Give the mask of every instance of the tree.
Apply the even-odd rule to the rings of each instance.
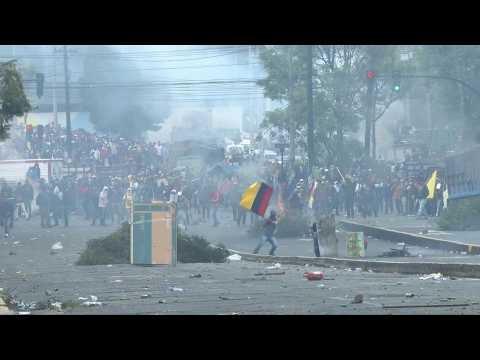
[[[276,127],[281,130],[288,131],[290,143],[289,150],[289,158],[290,166],[293,167],[296,151],[296,146],[298,135],[297,130],[305,125],[306,119],[303,115],[304,109],[306,103],[305,90],[305,79],[304,75],[305,69],[304,59],[302,46],[281,45],[281,46],[262,47],[259,52],[261,60],[267,73],[267,77],[256,84],[264,88],[265,97],[278,101],[284,105],[283,110],[276,110],[272,113],[267,113],[263,127]]]
[[[430,87],[432,101],[432,110],[437,114],[447,114],[447,116],[440,116],[435,119],[437,124],[442,121],[449,126],[455,125],[462,128],[465,140],[477,140],[480,133],[480,103],[477,95],[463,86],[448,80],[435,79],[421,84]],[[476,89],[480,89],[480,47],[471,45],[429,45],[419,47],[416,53],[418,70],[423,74],[430,75],[447,76],[464,81]]]
[[[31,106],[24,91],[21,75],[17,70],[14,62],[4,64],[0,65],[0,141],[7,139],[9,135],[9,130],[14,116],[22,116],[27,112],[31,110]]]
[[[392,72],[395,47],[383,46],[338,45],[317,45],[312,48],[314,89],[313,98],[314,120],[314,132],[316,155],[328,163],[347,164],[352,153],[345,148],[345,135],[349,132],[354,133],[358,131],[362,121],[366,122],[365,148],[369,157],[376,121],[380,119],[388,108],[398,97],[386,85],[389,80],[378,80],[373,102],[374,110],[372,119],[366,116],[366,73],[370,68],[378,72]],[[290,132],[290,141],[298,145],[303,145],[307,115],[305,83],[306,65],[305,52],[302,46],[274,46],[263,49],[261,58],[268,76],[257,84],[264,88],[265,96],[281,102],[285,107],[266,114],[263,127],[273,127]]]
[[[168,114],[168,107],[164,105],[159,107],[145,106],[145,91],[156,91],[148,88],[133,86],[142,80],[142,72],[130,61],[122,61],[121,55],[109,46],[91,46],[86,49],[86,55],[83,66],[83,75],[79,82],[83,84],[80,95],[86,107],[90,113],[91,120],[97,130],[102,132],[121,135],[129,138],[141,136],[147,131],[155,131],[160,128],[160,124]],[[98,84],[89,88],[87,84]],[[112,84],[119,84],[116,86],[108,86]]]

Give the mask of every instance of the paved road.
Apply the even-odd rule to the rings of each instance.
[[[115,227],[92,227],[82,219],[74,217],[70,228],[41,229],[36,218],[29,222],[22,220],[18,222],[12,238],[2,241],[0,247],[0,288],[26,303],[35,302],[58,301],[70,305],[61,312],[52,310],[32,311],[33,314],[51,313],[82,314],[323,314],[466,314],[480,312],[480,281],[471,279],[421,280],[416,275],[385,274],[356,271],[349,269],[308,269],[325,271],[328,280],[309,282],[302,277],[306,267],[285,265],[279,269],[267,271],[286,272],[282,275],[255,276],[260,272],[264,272],[267,265],[240,261],[222,264],[179,264],[176,268],[160,267],[145,267],[125,265],[99,266],[74,266],[75,262],[88,239],[112,232]],[[239,232],[235,225],[228,225],[228,214],[223,214],[221,227],[214,228],[204,224],[192,227],[191,231],[208,233],[211,241],[221,241],[240,250],[251,250],[257,241]],[[311,243],[290,239],[281,241],[280,254],[301,250],[311,255]],[[82,306],[79,298],[89,298],[90,294],[96,296],[103,305],[90,307]],[[442,305],[435,308],[386,309],[382,306],[425,305]],[[52,255],[51,246],[58,241],[62,241],[63,249]],[[363,294],[364,304],[351,303],[356,294]],[[201,274],[201,278],[190,278],[194,274]],[[414,297],[406,297],[405,293],[413,293]],[[463,306],[446,307],[455,303]],[[184,291],[171,291],[179,287]]]

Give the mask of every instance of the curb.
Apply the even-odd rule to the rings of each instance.
[[[341,220],[339,223],[345,231],[362,232],[368,236],[383,240],[395,242],[403,242],[410,245],[426,247],[462,252],[466,252],[471,255],[475,255],[480,254],[480,246],[475,244],[471,244],[440,239],[427,236],[414,234],[373,226],[360,224],[358,223]]]
[[[419,274],[423,274],[440,273],[445,276],[461,277],[468,278],[480,278],[480,264],[456,263],[442,263],[410,262],[378,261],[323,257],[277,256],[255,255],[256,254],[245,253],[229,249],[230,252],[240,255],[242,260],[256,262],[265,262],[269,263],[276,262],[282,264],[299,265],[303,266],[307,264],[320,267],[355,268],[360,268],[365,271],[370,270],[376,272],[388,273]]]

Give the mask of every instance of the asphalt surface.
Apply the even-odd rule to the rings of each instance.
[[[73,217],[69,228],[57,227],[49,229],[40,229],[38,216],[29,221],[18,220],[11,237],[0,242],[0,288],[22,303],[64,303],[64,309],[35,310],[26,305],[23,310],[32,314],[474,314],[480,312],[480,279],[435,279],[421,280],[419,275],[386,274],[361,271],[350,269],[317,268],[289,265],[274,269],[264,269],[273,264],[238,261],[221,264],[180,264],[175,267],[147,267],[127,265],[78,266],[74,264],[88,239],[105,235],[113,231],[115,226],[93,227],[80,217]],[[229,219],[229,212],[220,216],[221,225],[215,228],[208,224],[201,224],[190,227],[188,231],[207,235],[210,242],[221,242],[240,251],[251,251],[258,240],[248,236]],[[303,239],[280,239],[279,255],[312,255],[312,243]],[[326,280],[308,281],[302,276],[305,270],[324,271]],[[59,240],[64,248],[52,252],[51,247]],[[358,294],[363,295],[363,302],[358,304],[351,303]],[[88,306],[81,303],[93,300],[97,302]],[[393,245],[385,241],[385,247],[389,248]],[[418,307],[399,308],[405,305]],[[375,241],[370,239],[369,248]],[[275,275],[260,275],[266,272]],[[268,251],[268,245],[261,252]],[[16,307],[16,314],[22,309]]]

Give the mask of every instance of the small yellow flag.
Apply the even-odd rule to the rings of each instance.
[[[437,170],[435,170],[432,174],[430,178],[427,183],[427,186],[429,194],[428,193],[427,199],[434,199],[436,181],[437,175]]]

